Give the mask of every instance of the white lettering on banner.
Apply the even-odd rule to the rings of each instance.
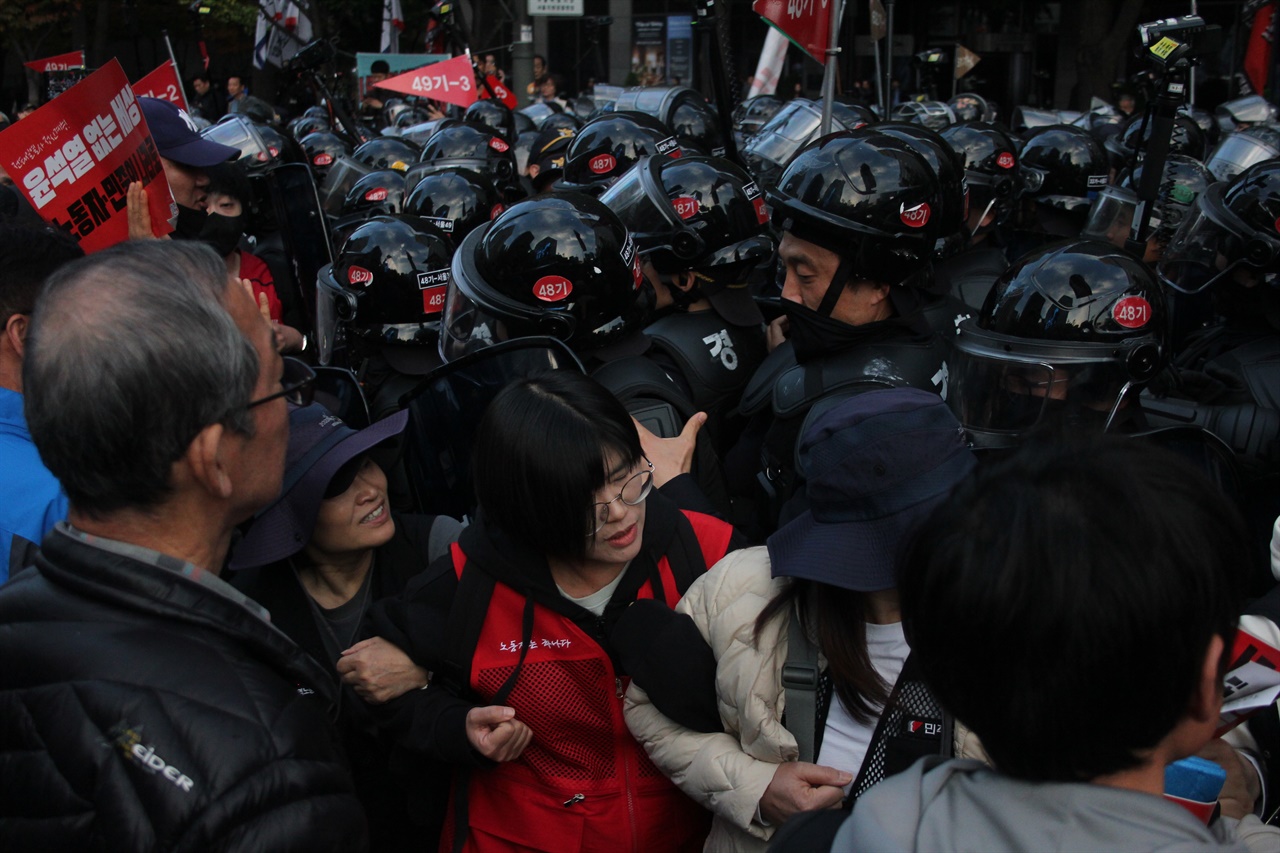
[[[789,17],[795,19],[807,16],[812,15],[814,11],[814,0],[788,0],[787,5],[787,12]],[[821,0],[821,7],[825,10],[828,6],[828,0]]]
[[[141,121],[140,109],[137,104],[135,94],[130,87],[124,87],[119,94],[111,99],[111,105],[112,111],[123,132],[128,135]]]
[[[471,80],[466,76],[451,81],[446,75],[421,75],[413,79],[412,89],[425,93],[442,89],[447,93],[451,87],[466,92],[472,89]]]
[[[96,118],[90,121],[82,130],[84,136],[95,156],[100,161],[104,159],[122,143],[123,139],[113,118],[108,115],[99,114]]]
[[[36,205],[37,209],[41,209],[56,197],[54,191],[44,171],[40,166],[36,166],[22,177],[22,181],[25,188],[31,193]]]

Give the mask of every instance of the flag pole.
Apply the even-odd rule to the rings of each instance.
[[[894,10],[895,0],[883,0],[886,8],[886,52],[884,74],[884,81],[881,95],[882,99],[881,107],[882,111],[881,119],[886,121],[889,117],[892,97],[893,53],[894,23]]]
[[[187,97],[185,91],[185,85],[183,81],[183,76],[176,60],[169,35],[167,29],[163,29],[162,34],[171,63],[172,62],[180,93],[184,102],[190,107],[190,102]]]
[[[820,132],[823,136],[831,133],[833,118],[832,114],[837,70],[837,62],[840,51],[838,43],[843,0],[831,0],[829,27],[829,36],[823,84],[823,93]]]

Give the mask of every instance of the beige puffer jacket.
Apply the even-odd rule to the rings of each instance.
[[[718,707],[726,732],[705,734],[685,729],[665,717],[651,704],[645,692],[633,684],[626,695],[626,722],[653,762],[687,794],[716,815],[705,847],[706,851],[764,851],[774,829],[755,822],[756,808],[780,763],[798,759],[796,740],[781,724],[785,701],[780,675],[787,656],[787,613],[780,613],[762,631],[758,646],[754,640],[755,621],[766,605],[790,580],[770,578],[770,563],[766,547],[755,547],[730,553],[690,587],[676,609],[691,616],[716,655]],[[957,723],[955,729],[956,756],[984,758],[975,738]]]

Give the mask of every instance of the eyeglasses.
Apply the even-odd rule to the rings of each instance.
[[[608,523],[612,504],[619,501],[629,506],[635,506],[640,504],[645,500],[652,489],[653,482],[654,466],[651,461],[645,458],[646,469],[630,477],[623,485],[618,495],[608,502],[597,502],[592,505],[594,527],[590,535],[593,536]]]
[[[248,403],[246,408],[251,408],[282,397],[290,404],[297,406],[305,406],[310,404],[314,398],[314,382],[316,375],[312,368],[303,361],[286,356],[283,360],[283,373],[281,379],[282,390]]]

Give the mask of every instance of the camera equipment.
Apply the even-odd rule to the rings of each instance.
[[[1222,30],[1218,25],[1206,25],[1203,19],[1195,15],[1163,19],[1137,25],[1139,44],[1136,50],[1137,56],[1145,55],[1160,68],[1172,68],[1184,61],[1194,64],[1200,59],[1219,50],[1222,44]]]
[[[1163,175],[1178,110],[1187,102],[1189,71],[1204,56],[1216,52],[1222,44],[1221,27],[1206,25],[1203,19],[1193,14],[1140,24],[1137,28],[1137,54],[1147,56],[1157,74],[1157,96],[1148,107],[1138,134],[1132,166],[1135,166],[1145,144],[1145,160],[1131,232],[1126,248],[1142,257],[1150,230],[1151,211]],[[1149,124],[1152,130],[1148,138],[1145,133]]]

